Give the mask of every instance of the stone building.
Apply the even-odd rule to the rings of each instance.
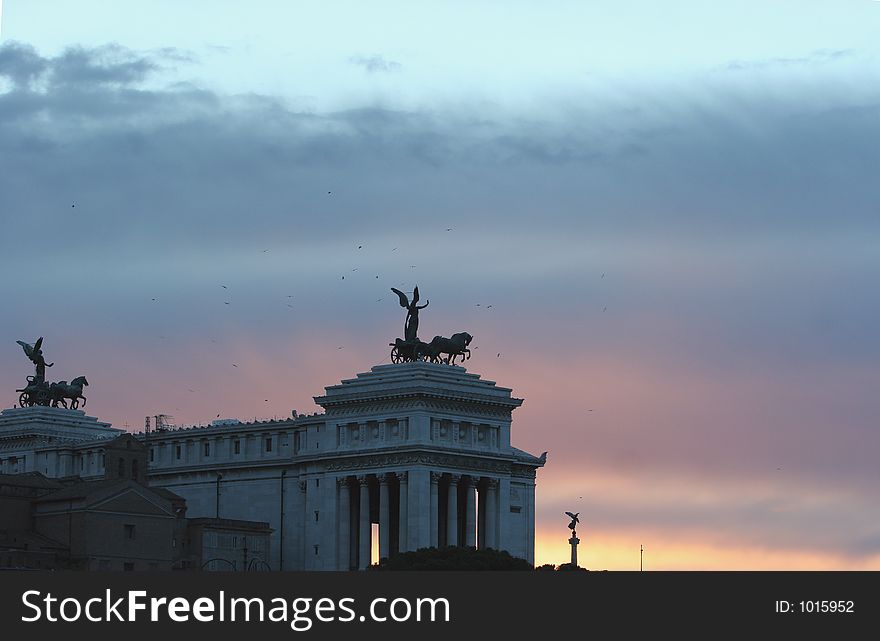
[[[460,367],[418,361],[380,366],[329,387],[315,401],[324,412],[277,421],[226,424],[135,434],[147,453],[148,480],[153,489],[164,488],[185,499],[189,518],[266,523],[269,543],[267,565],[280,570],[359,570],[369,566],[374,540],[380,557],[431,546],[464,545],[505,550],[516,556],[534,562],[535,473],[545,460],[511,446],[511,414],[522,402],[511,391]],[[144,473],[124,454],[135,446],[115,439],[120,432],[77,411],[52,408],[18,408],[0,413],[0,469],[16,473],[34,469],[55,478],[75,473],[85,478],[129,477]]]

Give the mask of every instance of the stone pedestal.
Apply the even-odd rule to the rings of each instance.
[[[577,546],[580,541],[577,537],[576,532],[572,531],[572,537],[568,541],[571,546],[571,566],[578,567],[577,554]]]

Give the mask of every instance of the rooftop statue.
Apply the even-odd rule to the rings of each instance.
[[[390,289],[399,296],[401,306],[407,310],[407,315],[404,328],[404,340],[408,342],[418,340],[417,334],[419,321],[418,312],[429,305],[429,301],[426,301],[425,305],[419,306],[417,304],[419,300],[419,294],[418,285],[414,289],[412,302],[409,301],[407,295],[403,292],[395,288]]]
[[[44,337],[39,337],[33,346],[22,341],[16,341],[23,349],[27,357],[34,363],[36,370],[35,377],[35,381],[45,382],[45,368],[53,366],[55,363],[46,364],[41,348]]]
[[[26,378],[27,383],[25,388],[15,390],[20,393],[19,400],[20,407],[28,407],[36,405],[57,407],[59,404],[68,409],[67,399],[71,401],[70,406],[73,410],[78,408],[80,399],[85,403],[85,398],[82,394],[82,388],[88,384],[85,376],[79,376],[70,382],[62,381],[55,383],[46,382],[45,373],[46,367],[52,367],[54,363],[46,363],[42,350],[43,337],[39,337],[33,345],[20,341],[16,341],[23,349],[27,357],[35,365],[35,374]]]
[[[572,530],[574,536],[576,528],[577,523],[579,523],[579,512],[577,513],[566,512],[564,513],[572,519],[568,526],[568,528]]]
[[[419,290],[416,285],[413,292],[413,298],[410,302],[407,294],[395,288],[391,288],[399,297],[401,307],[408,309],[404,327],[404,339],[397,338],[394,343],[390,343],[392,363],[410,362],[420,360],[438,363],[455,364],[456,357],[461,356],[463,361],[471,356],[468,346],[472,340],[472,336],[466,332],[459,332],[448,338],[436,335],[429,344],[418,339],[419,311],[428,306],[429,300],[423,305],[418,305],[419,297]]]

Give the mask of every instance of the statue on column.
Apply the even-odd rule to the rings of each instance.
[[[571,531],[571,536],[568,541],[571,547],[571,559],[570,563],[571,569],[578,569],[577,547],[580,541],[576,532],[576,526],[579,522],[579,512],[577,513],[565,512],[566,515],[572,519],[568,526]]]
[[[572,519],[568,526],[568,528],[572,530],[572,536],[576,536],[576,526],[579,521],[579,512],[577,513],[566,512],[564,513]]]

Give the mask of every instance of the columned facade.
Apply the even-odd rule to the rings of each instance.
[[[362,570],[369,567],[374,545],[382,558],[423,548],[457,545],[499,549],[534,562],[535,473],[546,460],[511,446],[511,413],[522,403],[509,390],[457,366],[416,362],[377,366],[331,387],[314,400],[324,411],[277,421],[234,423],[165,430],[136,435],[148,450],[148,478],[151,486],[168,488],[187,500],[187,516],[235,519],[267,522],[271,531],[271,568],[286,570]],[[3,411],[0,420],[0,469],[7,473],[37,471],[53,478],[78,474],[84,478],[100,478],[105,473],[102,439],[117,436],[120,432],[77,411],[52,408],[19,408]]]

